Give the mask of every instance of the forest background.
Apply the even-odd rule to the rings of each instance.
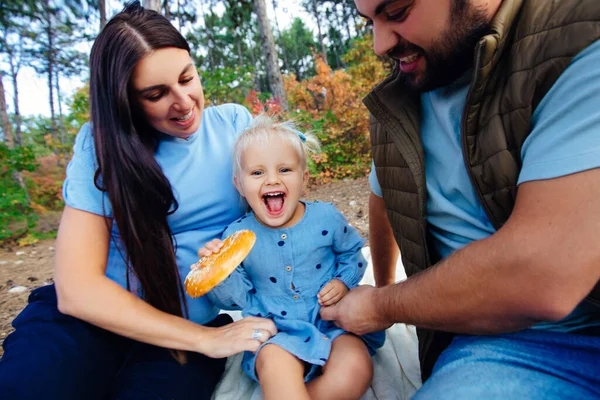
[[[374,85],[389,73],[390,61],[376,57],[372,50],[372,35],[350,0],[297,0],[312,19],[313,30],[297,17],[284,27],[276,19],[268,20],[266,9],[267,3],[274,11],[295,0],[143,0],[143,6],[157,10],[169,18],[189,41],[195,63],[200,74],[208,106],[232,102],[244,104],[254,115],[265,112],[296,121],[300,129],[313,131],[322,142],[322,153],[313,156],[311,167],[312,182],[319,183],[366,175],[370,169],[370,149],[368,135],[368,113],[361,100]],[[63,206],[61,190],[65,171],[77,132],[89,118],[87,52],[81,50],[91,43],[110,17],[104,0],[0,0],[0,244],[26,245],[55,236],[58,217]],[[49,105],[50,115],[22,115],[19,110],[19,72],[30,66],[47,83],[48,99],[38,98],[40,108]],[[64,79],[79,79],[84,84],[71,95],[65,94]]]

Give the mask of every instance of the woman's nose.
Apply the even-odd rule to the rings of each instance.
[[[174,101],[174,107],[182,111],[189,111],[193,103],[193,101],[189,95],[185,90],[181,88],[173,89]]]

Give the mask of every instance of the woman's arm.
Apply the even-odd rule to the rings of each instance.
[[[62,217],[57,238],[55,277],[59,309],[62,313],[70,315],[123,336],[161,347],[199,352],[212,357],[222,357],[246,350],[255,351],[261,343],[252,339],[252,332],[256,329],[275,335],[276,329],[272,321],[255,318],[247,318],[236,323],[217,328],[208,328],[173,315],[158,310],[129,292],[105,276],[110,236],[110,226],[104,217],[78,210],[67,206]],[[263,334],[262,339],[267,340],[269,335]]]

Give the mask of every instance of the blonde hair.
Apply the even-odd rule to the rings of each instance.
[[[291,121],[287,121],[279,123],[272,118],[264,114],[260,114],[255,118],[247,129],[243,131],[236,141],[233,148],[233,177],[239,177],[241,172],[242,154],[252,145],[259,143],[265,145],[269,143],[271,137],[277,136],[285,140],[296,150],[301,162],[301,167],[304,172],[307,168],[309,155],[319,153],[320,151],[320,144],[317,138],[311,133],[302,133],[296,129],[295,124]]]

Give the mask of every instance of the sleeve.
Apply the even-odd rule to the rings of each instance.
[[[534,112],[532,119],[532,131],[521,148],[522,167],[519,177],[518,184],[533,180],[550,179],[600,167],[600,67],[600,41],[596,41],[577,55],[544,97]]]
[[[374,161],[372,161],[372,166],[371,171],[369,175],[369,182],[371,189],[372,193],[378,196],[378,197],[382,197],[382,193],[381,189],[376,173]]]
[[[253,118],[247,108],[238,104],[230,103],[228,104],[224,104],[218,107],[219,111],[223,114],[223,118],[232,124],[235,132],[236,138],[249,126]]]
[[[70,207],[102,216],[112,218],[112,208],[108,199],[107,193],[99,190],[94,183],[94,175],[98,167],[97,164],[95,150],[92,133],[91,124],[87,122],[81,129],[76,138],[73,148],[73,156],[66,169],[66,176],[63,186],[62,192],[65,204]]]
[[[341,280],[350,289],[356,287],[364,275],[367,267],[367,263],[363,256],[361,251],[365,241],[354,227],[350,226],[345,217],[331,204],[331,212],[336,223],[336,227],[333,239],[333,250],[336,255],[336,278]]]
[[[225,310],[241,310],[245,308],[249,305],[249,301],[250,291],[254,288],[251,280],[242,264],[235,269],[230,276],[210,291],[207,295],[210,300],[218,307]],[[222,235],[223,239],[234,232],[228,227]]]

